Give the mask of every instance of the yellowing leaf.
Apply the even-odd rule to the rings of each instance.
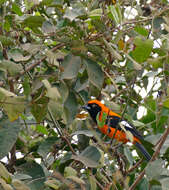
[[[60,98],[60,94],[57,88],[55,87],[51,87],[50,83],[49,83],[46,79],[42,81],[47,90],[47,92],[46,96],[51,99],[55,100],[59,100],[57,99]]]
[[[169,98],[167,99],[163,102],[163,106],[169,108]]]
[[[0,88],[0,103],[2,104],[0,104],[6,112],[9,118],[9,119],[11,122],[17,119],[21,115],[24,110],[26,105],[25,102],[25,97],[23,96],[17,96],[14,94],[2,88]]]

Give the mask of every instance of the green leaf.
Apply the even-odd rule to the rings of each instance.
[[[167,99],[163,102],[163,106],[167,108],[169,108],[169,98]]]
[[[150,135],[145,138],[145,140],[150,142],[151,143],[155,145],[159,140],[160,139],[162,135],[160,133],[156,135]],[[166,152],[169,146],[169,136],[168,136],[161,149],[160,148],[160,153],[163,154]]]
[[[135,47],[134,51],[131,52],[133,59],[137,61],[139,63],[141,63],[147,60],[147,59],[150,55],[153,47],[153,40],[149,39],[143,39],[139,37],[136,37],[134,41],[135,46],[136,44],[136,49]]]
[[[101,65],[99,65],[95,62],[89,59],[88,59],[84,61],[87,66],[87,71],[89,79],[90,82],[95,86],[100,89],[102,88],[103,83],[104,79],[104,75],[100,66]]]
[[[23,86],[25,96],[27,96],[27,98],[30,94],[31,90],[29,78],[26,76],[24,77]]]
[[[23,22],[23,24],[26,26],[24,27],[34,28],[41,27],[43,23],[45,20],[45,18],[41,16],[30,16],[26,18]]]
[[[82,4],[80,3],[75,3],[77,4],[72,4],[72,7],[71,8],[69,7],[68,6],[65,12],[64,18],[67,18],[71,20],[72,21],[76,18],[80,16],[86,15],[86,12]]]
[[[78,105],[76,97],[74,93],[75,92],[70,91],[68,96],[64,104],[64,109],[65,115],[66,119],[65,117],[67,123],[69,124],[72,123],[73,119],[74,120],[78,110]]]
[[[146,190],[149,190],[149,184],[147,179],[145,178],[143,178],[138,185],[138,190],[144,190],[142,189]]]
[[[6,60],[2,60],[1,62],[0,60],[0,70],[3,69],[7,72],[5,73],[7,73],[11,76],[13,77],[14,76],[18,75],[22,70],[22,66],[19,64],[15,64],[14,62]]]
[[[48,135],[49,132],[48,131],[46,127],[42,125],[36,125],[36,131],[43,134]]]
[[[54,33],[55,32],[55,28],[53,24],[51,22],[47,21],[45,21],[44,23],[43,21],[42,27],[42,31],[45,33]]]
[[[48,80],[44,79],[46,80],[42,80],[42,82],[46,88],[47,90],[46,96],[50,99],[56,101],[57,103],[57,100],[61,97],[59,92],[57,88],[55,87],[51,87],[50,82],[49,84]]]
[[[83,152],[78,155],[72,155],[72,158],[81,162],[82,162],[85,166],[94,168],[99,166],[99,161],[101,157],[100,151],[94,146],[88,146]]]
[[[162,190],[168,190],[169,188],[169,176],[167,177],[163,177],[165,178],[160,179],[160,183],[162,184]]]
[[[8,152],[10,152],[10,151],[12,148],[17,139],[19,131],[20,131],[20,125],[18,120],[15,121],[11,123],[7,118],[5,118],[0,120],[0,159],[1,159],[6,156],[7,156]]]
[[[42,0],[41,5],[47,5],[47,6],[51,4],[53,4],[51,3],[55,0]]]
[[[121,24],[122,20],[122,15],[120,5],[118,3],[115,5],[110,5],[109,8],[111,15],[110,17],[115,21],[116,25]]]
[[[149,180],[154,179],[158,179],[161,174],[162,174],[163,170],[163,164],[162,160],[158,159],[159,160],[156,160],[152,162],[149,163],[145,170],[145,172],[147,176],[147,177]]]
[[[14,94],[2,88],[0,88],[0,98],[1,104],[0,106],[3,107],[3,108],[6,112],[8,116],[10,121],[14,121],[14,120],[18,119],[18,118],[22,113],[24,110],[26,106],[25,97],[21,96],[17,96]]]
[[[149,58],[148,57],[147,62],[153,66],[153,68],[158,69],[159,68],[163,68],[163,58],[159,57],[155,58]]]
[[[136,26],[134,29],[137,33],[143,36],[147,37],[149,35],[149,31],[146,29],[140,26]]]
[[[16,49],[13,49],[8,52],[8,56],[14,60],[16,62],[23,62],[28,61],[31,57],[31,55],[25,56],[23,56],[22,52],[20,50]]]
[[[38,123],[42,121],[45,117],[47,113],[48,104],[49,100],[48,98],[43,96],[43,97],[40,98],[35,101],[37,102],[33,102],[31,106],[31,112],[35,118]]]
[[[1,42],[4,47],[5,45],[5,47],[14,45],[14,42],[12,38],[1,35],[0,36],[0,42]]]
[[[124,153],[128,160],[131,166],[134,164],[134,160],[132,155],[131,152],[128,147],[125,146],[124,149]]]
[[[23,14],[19,6],[15,3],[13,3],[12,6],[12,11],[16,13],[18,16],[22,16]]]
[[[45,159],[49,152],[50,152],[53,145],[56,144],[56,143],[59,138],[57,137],[49,137],[42,142],[41,143],[37,151],[41,156]]]
[[[64,177],[75,176],[77,176],[77,171],[73,168],[69,166],[70,167],[65,167],[64,173]]]
[[[76,77],[78,73],[81,66],[81,61],[80,57],[72,55],[73,54],[68,54],[70,55],[66,56],[61,66],[63,69],[64,70],[61,77],[63,79],[72,79]]]
[[[48,107],[52,114],[55,119],[58,120],[62,118],[63,112],[63,106],[62,102],[58,101],[57,102],[53,100],[50,100],[48,104]],[[47,118],[50,120],[51,119],[47,113]]]
[[[45,174],[43,170],[42,166],[41,166],[38,164],[32,161],[30,161],[23,164],[16,168],[18,169],[16,170],[18,170],[20,174],[24,174],[28,175],[32,177],[29,181],[28,179],[25,184],[29,186],[31,189],[32,190],[43,189],[44,187],[44,183],[46,179]]]

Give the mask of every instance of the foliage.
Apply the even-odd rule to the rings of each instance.
[[[169,190],[169,171],[167,170],[169,158],[169,138],[164,139],[168,125],[169,117],[169,13],[168,0],[139,1],[113,0],[83,0],[79,1],[71,0],[22,0],[10,1],[0,0],[0,103],[1,108],[0,117],[0,158],[3,159],[0,165],[0,190],[15,189],[37,190],[68,189],[117,189],[132,189],[131,184],[135,185],[137,190],[144,189],[158,189]],[[94,124],[86,117],[86,113],[81,113],[81,107],[93,96],[104,101],[114,111],[120,114],[126,119],[134,124],[145,136],[144,145],[151,154],[159,149],[161,153],[155,152],[154,161],[149,163],[140,160],[139,153],[133,155],[134,146],[123,145],[117,146],[116,142],[109,139],[102,135],[94,128]],[[138,117],[138,111],[144,107],[143,117]],[[136,180],[141,171],[145,171],[146,175]],[[3,161],[6,156],[7,162]]]

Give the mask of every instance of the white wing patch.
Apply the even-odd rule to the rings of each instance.
[[[133,129],[133,128],[130,124],[123,120],[123,121],[120,122],[120,124],[122,124],[125,128],[125,126],[129,128]]]

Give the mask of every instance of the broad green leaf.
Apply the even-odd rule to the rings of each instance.
[[[151,185],[151,190],[162,190],[162,187],[159,185],[153,185],[152,187]]]
[[[87,71],[89,79],[90,82],[95,86],[100,89],[101,89],[101,88],[103,84],[104,79],[104,75],[102,70],[100,66],[101,65],[99,65],[95,62],[89,59],[88,59],[84,61],[87,67]]]
[[[146,190],[149,190],[149,184],[147,179],[145,178],[143,178],[138,185],[138,190],[144,190],[142,189]]]
[[[10,151],[12,148],[17,139],[19,131],[20,131],[20,125],[18,120],[15,121],[11,123],[11,122],[5,118],[2,120],[1,118],[0,123],[0,159],[1,159],[6,156],[7,156],[8,152],[10,152]]]
[[[153,47],[153,40],[149,39],[143,39],[139,37],[136,37],[134,43],[136,47],[134,50],[134,51],[131,52],[133,59],[137,61],[139,63],[141,63],[147,60],[147,59],[150,55]]]
[[[19,74],[22,70],[22,66],[19,64],[17,64],[11,61],[6,60],[2,60],[1,62],[0,60],[0,71],[2,69],[6,71],[6,73],[7,73],[11,76],[15,76]]]
[[[37,151],[41,156],[45,159],[49,152],[51,152],[52,146],[58,141],[58,137],[56,137],[52,136],[54,137],[49,137],[40,143],[40,145]]]
[[[59,92],[57,88],[55,87],[51,87],[50,82],[49,84],[48,80],[44,79],[46,80],[43,80],[42,82],[46,88],[47,90],[46,96],[51,99],[55,101],[56,101],[61,97]]]
[[[48,98],[43,96],[44,97],[39,98],[37,97],[38,99],[34,102],[33,100],[31,107],[31,112],[32,114],[35,118],[38,123],[42,121],[45,117],[47,113],[48,104],[49,100]]]
[[[146,140],[155,145],[159,140],[160,139],[162,134],[158,133],[160,134],[154,135],[150,135],[145,138],[145,140]],[[166,152],[169,146],[169,136],[168,136],[161,149],[160,148],[160,153],[163,154]]]
[[[168,190],[169,188],[169,176],[167,177],[163,177],[165,178],[160,179],[160,183],[162,184],[162,190]]]
[[[169,108],[169,98],[167,99],[163,102],[163,106],[167,108]]]
[[[24,57],[20,50],[16,49],[11,49],[13,50],[10,50],[8,54],[10,58],[11,58],[16,62],[23,62],[28,61],[31,57],[31,55],[25,56]]]
[[[77,171],[73,168],[69,166],[70,167],[65,167],[64,173],[64,177],[66,177],[66,178],[70,176],[77,176]]]
[[[69,56],[66,56],[61,66],[63,68],[62,79],[72,79],[76,77],[78,73],[81,66],[81,58],[77,56],[75,56],[71,54],[67,55]]]
[[[18,118],[22,113],[24,110],[26,106],[25,97],[23,96],[17,96],[14,94],[2,88],[0,88],[0,99],[1,103],[0,106],[3,107],[3,108],[6,112],[8,116],[10,121],[14,121],[14,120],[18,119]]]
[[[23,50],[29,53],[34,55],[38,53],[41,49],[43,46],[40,44],[28,43],[24,43],[26,44],[22,44],[21,46]]]
[[[53,24],[51,22],[47,21],[45,21],[44,23],[43,21],[42,27],[42,31],[45,33],[54,33],[55,32],[55,28]]]
[[[37,163],[32,161],[28,161],[30,162],[27,162],[23,164],[18,167],[17,168],[20,174],[24,174],[28,175],[32,177],[31,179],[26,181],[25,184],[32,190],[43,189],[44,187],[44,183],[46,179],[45,174],[43,170],[42,166],[41,166]]]
[[[131,166],[133,165],[134,161],[133,157],[131,153],[131,152],[128,147],[125,146],[124,151],[124,153],[128,160]]]
[[[78,155],[72,155],[72,158],[81,162],[82,162],[85,166],[94,168],[99,166],[99,161],[101,157],[100,151],[94,146],[88,146],[83,152]]]
[[[149,31],[143,27],[139,26],[136,26],[134,29],[137,33],[143,36],[147,37],[149,35]]]
[[[159,57],[155,58],[149,58],[148,57],[147,62],[153,66],[153,68],[158,69],[158,68],[162,68],[163,66],[163,58]]]
[[[45,18],[41,16],[30,16],[26,18],[23,23],[26,27],[34,28],[41,27],[43,23],[45,20]]]
[[[62,102],[62,103],[65,102],[65,101],[67,98],[69,94],[69,90],[68,87],[64,81],[60,81],[59,83],[55,85],[57,88],[61,96]]]
[[[77,100],[75,95],[74,92],[70,91],[68,96],[64,104],[64,110],[66,122],[69,124],[73,122],[72,121],[75,119],[76,113],[77,115],[78,105]]]
[[[86,15],[86,12],[82,4],[80,3],[75,3],[73,6],[73,3],[71,8],[69,7],[68,6],[65,12],[64,18],[67,18],[71,20],[72,21],[76,18],[80,16],[82,16]]]
[[[53,4],[51,3],[55,0],[42,0],[41,5],[48,5],[46,6]]]
[[[18,96],[16,97],[6,97],[3,102],[3,104],[1,104],[4,109],[6,112],[9,118],[9,119],[11,122],[17,119],[18,119],[18,118],[24,111],[26,107],[25,97]]]
[[[156,160],[152,162],[149,163],[145,170],[145,172],[147,176],[147,177],[149,180],[154,179],[158,179],[161,174],[162,174],[163,170],[163,164],[162,160],[158,159],[159,160]]]
[[[43,134],[48,135],[48,131],[46,127],[42,125],[36,125],[36,131]]]
[[[23,14],[19,6],[15,3],[13,3],[12,6],[12,11],[16,13],[18,16],[22,16]]]
[[[55,119],[58,120],[62,118],[63,112],[63,103],[61,101],[57,101],[57,102],[53,100],[50,100],[48,104],[48,107],[52,114]],[[48,114],[47,117],[49,120],[51,119]]]
[[[10,37],[8,37],[4,35],[5,36],[1,35],[0,36],[0,42],[1,42],[4,47],[5,45],[5,47],[14,45],[14,42],[12,38]]]

